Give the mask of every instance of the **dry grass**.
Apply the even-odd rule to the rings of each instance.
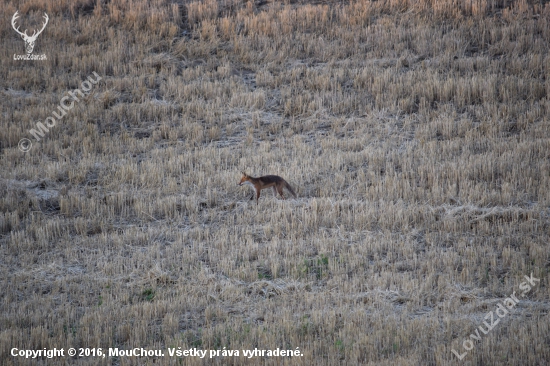
[[[456,364],[451,348],[463,352],[462,343],[483,322],[483,317],[532,273],[541,283],[466,356],[462,364],[539,365],[550,359],[549,279],[550,181],[550,4],[546,1],[475,0],[469,1],[402,0],[342,2],[151,1],[105,0],[2,1],[0,7],[7,20],[17,9],[30,30],[46,10],[51,21],[36,42],[35,54],[47,54],[47,61],[14,61],[13,54],[24,54],[24,43],[7,24],[0,31],[1,97],[0,146],[0,359],[2,364],[26,364],[8,355],[11,348],[80,347],[242,349],[301,348],[303,358],[218,358],[214,364],[391,365]],[[280,174],[295,188],[300,198],[281,201],[264,192],[258,207],[249,200],[250,190],[236,186],[241,169],[253,175]],[[77,88],[94,71],[104,78],[38,143],[27,132],[50,115],[68,91]],[[78,364],[180,364],[168,357],[156,359],[118,358],[71,360]],[[16,146],[21,137],[31,138],[34,147],[25,155]],[[205,364],[205,360],[186,358],[181,364]]]

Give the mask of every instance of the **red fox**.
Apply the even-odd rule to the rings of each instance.
[[[243,175],[239,184],[237,185],[241,186],[244,184],[249,184],[255,189],[256,193],[256,197],[257,205],[261,190],[267,188],[272,187],[275,196],[279,193],[284,200],[283,188],[286,188],[295,198],[297,197],[291,186],[285,181],[282,177],[274,175],[269,175],[256,178],[252,177],[248,175],[244,172],[242,172]],[[255,197],[252,195],[251,200]]]

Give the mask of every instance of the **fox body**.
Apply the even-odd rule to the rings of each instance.
[[[282,198],[285,199],[283,192],[283,188],[286,188],[296,199],[296,195],[289,183],[285,181],[282,177],[275,175],[268,175],[256,178],[250,176],[243,172],[242,173],[242,177],[240,182],[238,185],[243,186],[241,185],[246,184],[250,185],[255,189],[256,193],[256,197],[257,205],[261,190],[272,187],[275,196],[279,193]],[[251,198],[251,201],[254,197],[254,194]]]

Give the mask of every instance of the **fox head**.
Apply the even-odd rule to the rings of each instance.
[[[240,182],[237,184],[240,186],[247,182],[248,182],[248,181],[250,177],[251,176],[249,176],[244,172],[242,172],[242,176]]]

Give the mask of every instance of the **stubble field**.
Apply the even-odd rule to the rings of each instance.
[[[0,33],[0,364],[216,365],[542,365],[550,360],[550,51],[550,4],[546,1],[432,1],[426,0],[344,1],[256,1],[35,0],[1,2],[4,22]],[[11,356],[12,349],[57,348],[163,349],[165,357],[83,357],[30,360]],[[248,187],[237,187],[242,171],[254,176],[274,174],[284,177],[298,193],[298,199],[281,200],[265,189],[257,207]],[[18,10],[21,30],[38,28],[47,12],[50,21],[37,39],[34,54],[46,54],[47,61],[14,60],[14,54],[25,54],[24,42],[10,26],[11,16]],[[62,99],[95,73],[102,78],[59,119],[52,117]],[[239,357],[168,357],[168,348],[240,351]],[[245,357],[242,350],[300,350],[302,357]],[[48,118],[55,122],[38,142],[30,130]],[[514,291],[518,301],[508,313],[495,311]],[[21,152],[17,143],[25,137],[33,143],[29,152]]]

